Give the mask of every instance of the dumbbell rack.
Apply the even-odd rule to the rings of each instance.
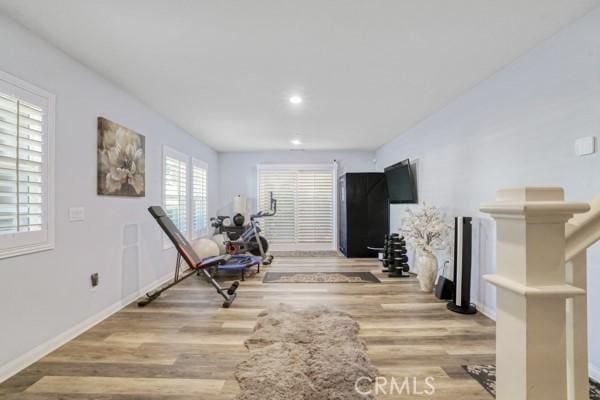
[[[389,277],[398,277],[403,278],[411,276],[408,273],[409,269],[406,245],[405,239],[395,232],[394,234],[389,235],[385,235],[382,261],[383,267],[383,272],[387,272]]]

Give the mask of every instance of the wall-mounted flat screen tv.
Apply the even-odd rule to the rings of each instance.
[[[410,161],[407,159],[384,169],[388,191],[389,199],[391,204],[410,203],[417,203],[417,191],[415,179],[411,166]]]

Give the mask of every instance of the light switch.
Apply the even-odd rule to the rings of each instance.
[[[84,207],[73,207],[69,208],[69,221],[72,222],[84,221],[85,219],[85,211]]]
[[[592,136],[587,137],[578,138],[575,142],[575,147],[576,155],[580,156],[584,156],[594,154],[596,151],[596,137]]]

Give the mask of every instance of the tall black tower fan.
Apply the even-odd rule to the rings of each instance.
[[[373,247],[382,248],[384,244],[384,236],[389,233],[389,205],[385,175],[381,173],[347,173],[339,178],[339,225],[338,229],[339,235],[339,250],[348,257],[377,257],[376,253],[369,251],[366,247]]]
[[[471,261],[472,241],[472,217],[455,217],[455,224],[454,257],[454,287],[455,289],[453,299],[448,303],[447,308],[452,311],[464,314],[473,314],[477,312],[476,307],[472,304],[470,299],[471,281]]]

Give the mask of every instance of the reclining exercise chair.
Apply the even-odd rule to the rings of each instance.
[[[236,281],[227,289],[224,289],[214,280],[213,275],[208,270],[213,268],[232,270],[244,270],[252,266],[260,267],[260,258],[249,256],[236,256],[226,255],[211,257],[202,260],[195,252],[190,244],[178,229],[160,206],[152,206],[147,209],[173,243],[177,250],[177,260],[175,268],[175,273],[173,281],[153,291],[146,294],[146,298],[138,302],[138,306],[143,307],[158,298],[163,292],[194,274],[198,274],[202,273],[224,299],[223,307],[227,308],[232,304],[236,297],[236,291],[240,283]],[[183,258],[190,268],[180,276],[181,259]]]

